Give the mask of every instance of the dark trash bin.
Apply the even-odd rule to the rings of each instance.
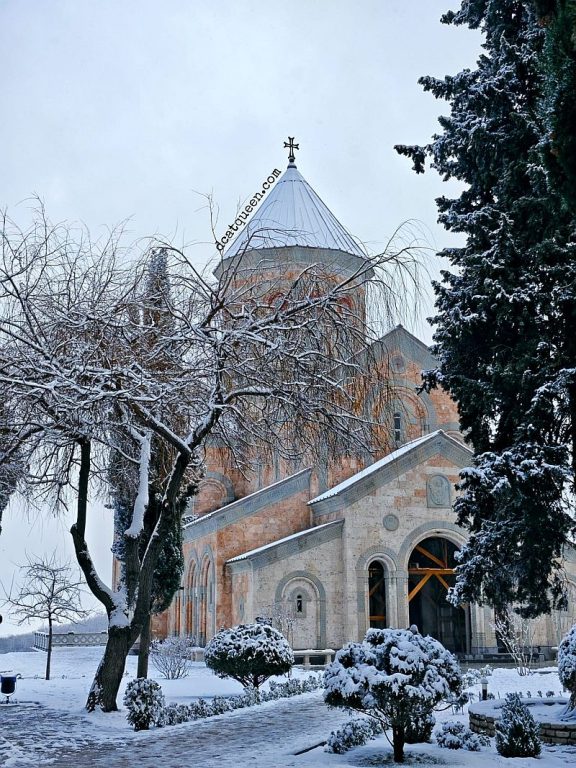
[[[9,700],[9,697],[15,693],[16,685],[17,675],[2,675],[0,678],[0,693],[6,696],[6,704]]]

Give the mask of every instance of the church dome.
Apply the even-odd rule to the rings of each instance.
[[[292,161],[285,172],[275,184],[225,253],[225,258],[231,258],[248,251],[293,247],[321,249],[336,251],[365,259],[367,255],[363,248],[336,218],[300,173]]]

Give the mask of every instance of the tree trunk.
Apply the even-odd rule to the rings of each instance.
[[[137,677],[140,678],[148,678],[149,655],[151,636],[151,617],[150,615],[144,623],[140,635],[140,643],[138,656]]]
[[[118,711],[116,699],[124,672],[126,659],[133,642],[133,629],[129,626],[118,627],[113,625],[108,632],[108,638],[103,658],[99,665],[86,702],[86,709],[91,712],[99,707],[105,712]]]
[[[393,742],[394,762],[400,763],[404,763],[404,754],[405,734],[403,726],[395,726],[392,728],[393,738]]]
[[[48,619],[48,643],[46,664],[45,679],[50,681],[51,667],[52,646],[53,638],[53,626],[51,616]]]

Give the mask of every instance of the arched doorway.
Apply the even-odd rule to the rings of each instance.
[[[388,627],[386,605],[386,572],[385,567],[380,561],[376,560],[369,564],[368,573],[369,622],[369,627],[374,628],[383,629]]]
[[[470,644],[470,613],[468,605],[454,606],[446,601],[448,589],[454,585],[455,580],[454,569],[456,565],[455,554],[458,550],[454,544],[446,539],[438,537],[429,537],[415,546],[410,556],[408,566],[409,580],[408,593],[410,624],[416,624],[421,633],[430,635],[439,641],[450,651],[463,654],[469,652]]]

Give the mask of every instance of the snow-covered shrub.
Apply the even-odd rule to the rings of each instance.
[[[270,681],[269,690],[261,693],[261,700],[268,701],[277,699],[290,697],[313,691],[323,687],[323,677],[320,673],[319,675],[310,675],[306,678],[302,679],[292,679],[284,682]]]
[[[211,703],[212,715],[218,715],[233,710],[235,707],[231,702],[229,698],[225,697],[217,696],[212,699]]]
[[[481,682],[482,678],[486,678],[492,676],[493,669],[490,665],[486,665],[478,669],[469,668],[462,676],[463,688],[468,688]]]
[[[571,715],[576,715],[576,625],[574,625],[565,636],[561,642],[558,651],[558,673],[560,681],[565,689],[570,693],[570,697],[568,705],[568,710]]]
[[[136,731],[149,729],[150,725],[161,721],[164,705],[164,698],[161,687],[154,679],[138,678],[128,682],[123,701],[128,710],[127,719]]]
[[[453,749],[451,750],[463,749],[471,751],[479,751],[481,746],[487,743],[487,739],[474,733],[460,721],[446,721],[434,732],[434,736],[438,745],[442,748]]]
[[[170,726],[190,721],[190,713],[188,705],[179,703],[171,703],[164,707],[161,717],[157,723],[157,725],[166,726]]]
[[[517,694],[513,693],[506,695],[506,700],[502,706],[500,719],[496,722],[496,750],[504,757],[537,757],[541,751],[541,745],[537,725],[527,706],[522,702]]]
[[[385,728],[393,730],[394,761],[402,762],[406,730],[416,715],[421,716],[431,712],[441,700],[461,691],[461,677],[457,659],[436,640],[428,636],[424,637],[414,627],[408,630],[394,629],[370,629],[362,643],[351,643],[340,650],[325,672],[325,701],[330,705],[360,710],[379,720]]]
[[[227,697],[216,696],[209,701],[201,698],[189,705],[181,704],[170,704],[162,708],[162,712],[154,722],[159,727],[173,725],[219,715],[232,710],[255,706],[260,700],[267,701],[289,697],[316,690],[322,685],[322,675],[311,674],[307,678],[282,682],[270,681],[270,691],[263,692],[259,700],[256,689],[251,688],[246,690],[243,694]]]
[[[280,632],[267,624],[248,624],[222,630],[215,635],[205,648],[205,664],[221,678],[230,677],[238,681],[246,688],[258,689],[270,676],[283,674],[289,671],[294,661],[292,650],[286,640]]]
[[[331,732],[326,742],[325,751],[338,754],[342,754],[354,747],[363,745],[383,732],[382,724],[378,721],[371,718],[357,718],[347,722],[335,731]]]
[[[409,722],[405,730],[405,740],[407,744],[427,743],[431,741],[432,731],[436,722],[434,715],[429,712],[422,714],[416,714]]]
[[[195,647],[196,643],[194,637],[170,637],[163,640],[154,640],[150,645],[150,659],[154,667],[167,679],[179,679],[187,676],[189,672],[191,664],[191,649]]]
[[[190,720],[202,719],[204,718],[211,717],[214,713],[211,703],[202,698],[200,698],[189,705]]]

